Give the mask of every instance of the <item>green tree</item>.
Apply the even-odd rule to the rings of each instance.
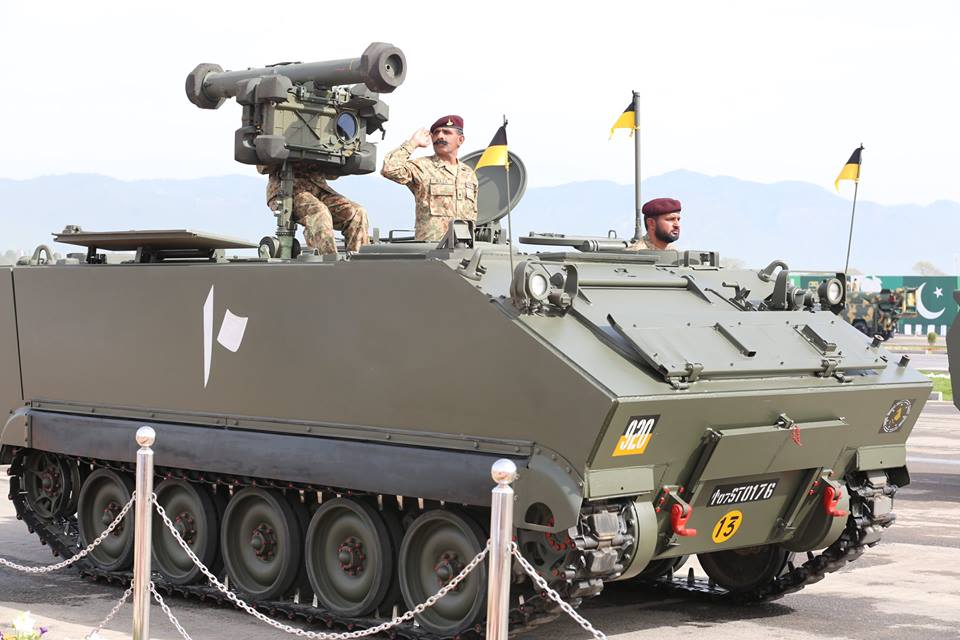
[[[929,261],[919,261],[914,264],[912,270],[919,275],[926,276],[942,276],[947,274]]]

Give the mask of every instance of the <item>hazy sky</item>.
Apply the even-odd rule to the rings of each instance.
[[[3,134],[0,177],[21,179],[50,174],[93,172],[121,178],[194,177],[254,171],[232,161],[233,130],[240,125],[240,107],[231,101],[216,111],[199,110],[184,98],[184,77],[198,62],[215,62],[230,70],[288,60],[310,61],[358,56],[371,40],[391,42],[404,50],[408,64],[407,82],[387,98],[392,112],[380,158],[417,128],[451,111],[465,116],[468,149],[484,147],[506,112],[511,149],[524,157],[532,187],[589,179],[633,180],[633,145],[624,131],[608,142],[608,129],[636,88],[642,95],[643,174],[648,177],[679,168],[764,182],[799,180],[829,186],[855,146],[865,143],[860,197],[887,204],[960,199],[957,156],[960,145],[960,43],[960,3],[952,2],[639,2],[606,3],[464,2],[238,2],[93,2],[2,3],[0,7],[0,112]]]

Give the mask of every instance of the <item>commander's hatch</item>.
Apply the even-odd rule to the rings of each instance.
[[[143,230],[92,232],[84,231],[78,227],[69,226],[53,237],[56,242],[87,248],[87,262],[93,264],[105,262],[105,256],[99,250],[127,252],[135,252],[134,262],[140,263],[174,261],[215,261],[222,257],[225,249],[256,249],[258,245],[234,238],[189,230]]]
[[[879,370],[886,367],[886,361],[880,351],[836,316],[828,312],[780,311],[744,312],[714,304],[712,309],[691,313],[691,309],[671,313],[667,304],[654,309],[646,305],[604,311],[595,307],[577,305],[573,314],[619,354],[640,366],[650,367],[675,387],[683,387],[702,379],[713,379],[793,375],[842,376],[845,372]],[[698,297],[687,291],[683,293],[692,300]],[[701,299],[698,304],[711,304]]]

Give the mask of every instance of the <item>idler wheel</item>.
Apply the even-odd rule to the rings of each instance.
[[[34,513],[43,520],[50,521],[59,516],[69,515],[68,509],[71,495],[75,490],[69,468],[58,456],[44,452],[34,451],[26,455],[23,466],[23,487],[27,504]]]
[[[80,544],[83,548],[98,537],[115,519],[124,505],[130,500],[133,492],[133,482],[128,476],[109,469],[97,469],[87,477],[80,492],[78,503],[78,525],[80,536]],[[103,542],[93,549],[89,556],[97,566],[106,571],[118,571],[128,568],[132,563],[134,548],[133,508],[126,517]]]
[[[481,528],[466,514],[452,510],[438,509],[423,513],[413,522],[403,538],[399,559],[399,581],[405,604],[411,609],[434,594],[460,572],[484,547],[486,537]],[[416,617],[420,625],[432,633],[455,634],[479,622],[485,609],[487,582],[487,563],[483,562],[454,590]]]
[[[705,554],[698,554],[698,559],[702,567],[709,577],[720,586],[731,592],[746,592],[757,588],[771,581],[782,573],[789,556],[789,551],[777,544],[722,551]]]
[[[155,491],[158,503],[163,507],[180,535],[205,566],[212,568],[217,557],[220,533],[220,520],[213,498],[205,488],[180,479],[167,479],[160,483]],[[181,547],[158,515],[154,513],[152,526],[153,532],[152,548],[154,567],[171,583],[181,585],[191,584],[201,579],[203,574]]]
[[[372,614],[384,600],[395,578],[396,548],[384,519],[375,507],[363,501],[346,498],[337,498],[323,503],[313,515],[306,536],[305,555],[308,580],[320,604],[338,615],[354,617]]]
[[[235,494],[228,504],[223,517],[220,536],[223,560],[232,585],[255,601],[281,598],[288,592],[296,579],[302,556],[302,533],[295,513],[282,494],[276,491],[249,486]]]

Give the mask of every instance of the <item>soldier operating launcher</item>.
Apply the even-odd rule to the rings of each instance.
[[[187,77],[185,85],[188,100],[202,109],[216,109],[231,96],[243,107],[241,127],[235,133],[234,160],[245,164],[264,165],[281,175],[281,197],[275,210],[278,219],[277,238],[265,238],[260,244],[265,257],[293,257],[296,253],[294,238],[296,226],[293,220],[293,181],[297,163],[310,163],[312,170],[335,176],[372,173],[376,167],[376,148],[365,136],[382,129],[389,116],[388,106],[379,99],[379,92],[390,93],[405,80],[406,59],[401,49],[385,43],[371,43],[359,58],[309,63],[283,63],[262,68],[225,72],[218,64],[199,64]]]

